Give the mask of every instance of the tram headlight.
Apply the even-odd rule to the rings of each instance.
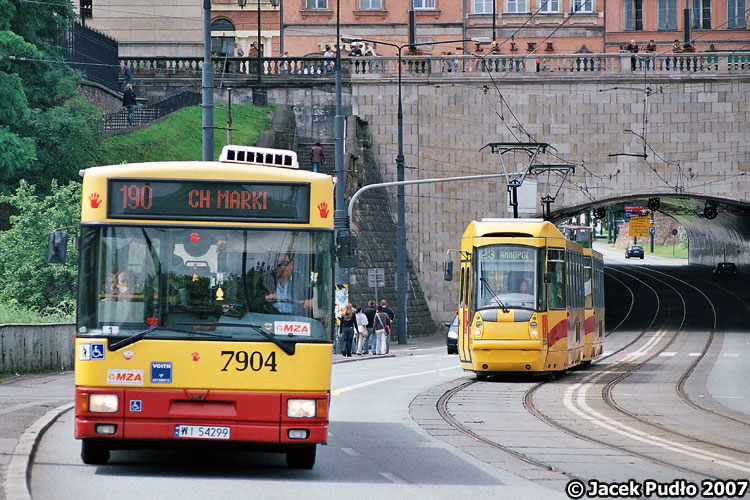
[[[287,416],[295,418],[306,417],[316,417],[316,399],[289,399],[287,402]]]
[[[538,337],[538,331],[536,330],[532,330],[530,333],[530,334],[533,339],[537,339]]]
[[[119,402],[117,394],[89,394],[88,411],[98,413],[114,413],[118,411],[119,407]]]

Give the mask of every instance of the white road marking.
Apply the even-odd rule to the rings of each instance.
[[[689,356],[692,357],[697,357],[701,355],[701,353],[697,352],[693,352],[689,353]]]
[[[341,448],[342,451],[351,456],[359,456],[360,454],[358,452],[351,448]]]
[[[660,357],[672,357],[676,355],[678,353],[674,352],[663,352],[658,355]]]
[[[393,380],[410,377],[436,373],[462,368],[459,366],[454,366],[452,367],[444,368],[436,370],[431,370],[387,377],[376,379],[330,391],[332,396],[336,396],[349,391],[376,384]]]
[[[739,357],[739,353],[724,353],[723,356],[726,357]]]
[[[385,478],[396,484],[408,484],[407,481],[406,481],[391,473],[383,472],[378,473]]]
[[[613,369],[589,376],[584,381],[569,387],[565,390],[563,401],[566,408],[575,414],[597,425],[616,433],[634,440],[699,459],[717,463],[750,474],[750,468],[746,462],[736,460],[731,457],[707,451],[659,437],[637,429],[603,415],[591,408],[586,401],[588,390],[593,386],[595,382],[614,371],[615,365]],[[638,350],[628,354],[625,359],[633,360],[643,355],[664,336],[666,332],[659,332]]]

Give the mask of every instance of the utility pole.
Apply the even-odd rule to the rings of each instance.
[[[228,88],[228,102],[227,125],[227,145],[232,145],[232,119],[231,115],[232,95],[232,88]]]
[[[213,142],[214,119],[213,114],[214,110],[213,97],[213,66],[211,56],[211,0],[204,0],[203,8],[204,48],[204,60],[202,68],[202,161],[213,161],[214,157],[214,146]]]

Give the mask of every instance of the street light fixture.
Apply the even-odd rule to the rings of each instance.
[[[397,184],[397,290],[398,298],[397,302],[398,318],[398,344],[407,344],[406,331],[406,299],[407,293],[406,256],[405,207],[405,193],[403,184]],[[396,159],[397,169],[397,182],[403,182],[405,166],[403,146],[403,118],[402,95],[402,49],[406,47],[452,43],[463,43],[472,39],[449,40],[414,43],[409,43],[401,45],[371,39],[356,37],[341,37],[341,41],[345,43],[358,42],[367,42],[389,46],[397,49],[398,61],[398,95],[397,132],[398,150]]]
[[[268,103],[264,91],[260,88],[262,81],[262,62],[261,23],[261,0],[257,0],[257,62],[257,74],[256,89],[254,89],[253,98],[253,104],[264,106]],[[242,10],[247,4],[247,0],[238,0],[238,4]],[[271,0],[271,5],[275,8],[278,4],[278,0]]]

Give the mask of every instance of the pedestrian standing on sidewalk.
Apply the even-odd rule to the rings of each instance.
[[[379,306],[375,316],[374,323],[375,332],[378,338],[378,342],[377,355],[383,355],[387,354],[387,343],[386,339],[390,336],[388,330],[390,327],[390,319],[388,314],[383,310],[383,306]]]
[[[357,339],[358,339],[356,344],[357,348],[356,353],[358,355],[363,355],[363,347],[366,352],[368,341],[369,333],[367,329],[368,317],[364,314],[362,306],[358,306],[356,310],[356,318],[358,326]]]
[[[377,342],[377,337],[374,333],[374,318],[376,313],[375,302],[374,300],[369,300],[368,307],[364,312],[367,319],[367,329],[369,334],[363,350],[364,354],[376,354]]]
[[[382,310],[388,315],[389,319],[389,324],[393,323],[395,316],[395,312],[389,307],[387,305],[386,299],[382,299],[381,304]],[[386,338],[385,354],[389,353],[390,341],[390,334]]]
[[[351,303],[347,303],[345,306],[344,311],[341,317],[339,327],[343,342],[342,351],[342,355],[348,357],[352,357],[352,343],[354,336],[354,331],[358,328],[356,316],[353,311],[353,307]]]
[[[312,148],[310,152],[310,157],[312,165],[313,171],[317,173],[320,169],[321,165],[327,163],[323,149],[321,146],[320,142],[316,142]]]

